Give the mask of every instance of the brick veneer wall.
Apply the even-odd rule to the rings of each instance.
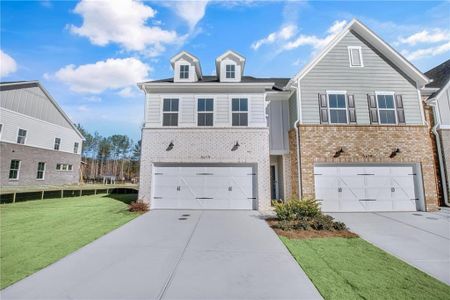
[[[313,168],[315,163],[420,163],[422,170],[426,205],[428,210],[435,210],[438,206],[438,202],[435,165],[432,153],[432,143],[429,126],[380,126],[358,125],[300,125],[301,157],[301,186],[304,197],[315,197]],[[290,129],[289,137],[291,152],[292,186],[293,192],[298,191],[297,185],[295,129]],[[402,152],[394,158],[388,158],[392,151],[397,148]],[[342,147],[345,152],[338,158],[333,158],[333,154]]]
[[[153,164],[162,163],[189,163],[234,164],[238,163],[245,164],[254,164],[257,168],[257,181],[258,201],[256,205],[258,210],[269,210],[271,206],[270,181],[269,128],[215,128],[211,129],[185,128],[170,129],[166,128],[145,128],[142,132],[142,148],[140,166],[140,177],[139,198],[151,202],[152,172]],[[235,151],[230,151],[237,140],[241,146]],[[165,151],[171,141],[174,145],[173,150]]]
[[[81,156],[78,154],[39,148],[26,145],[0,142],[0,151],[1,155],[0,164],[1,186],[19,186],[42,185],[78,184],[80,176],[80,168]],[[21,161],[19,176],[19,180],[9,180],[9,176],[10,160],[16,159]],[[45,179],[41,180],[36,179],[38,162],[46,162]],[[60,171],[56,170],[56,163],[64,163],[73,165],[73,171]]]

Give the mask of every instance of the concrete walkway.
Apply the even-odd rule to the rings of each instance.
[[[329,213],[336,219],[346,223],[350,230],[358,234],[366,240],[393,255],[436,278],[450,285],[450,219],[444,215],[439,213],[415,212],[392,212],[390,213]]]
[[[48,267],[13,285],[1,292],[1,299],[199,299],[321,299],[321,296],[278,238],[256,211],[170,211],[153,211],[138,218]]]

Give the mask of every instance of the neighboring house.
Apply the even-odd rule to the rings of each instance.
[[[83,137],[68,117],[38,81],[23,81],[19,82],[0,82],[0,127],[1,177],[0,182],[1,186],[23,186],[46,185],[75,184],[79,182],[79,172]]]
[[[145,120],[142,135],[140,198],[149,202],[152,208],[271,209],[271,199],[285,199],[293,195],[318,198],[324,211],[407,211],[435,209],[437,205],[436,173],[433,158],[428,155],[432,150],[432,143],[423,108],[420,89],[430,80],[411,64],[357,20],[353,20],[317,57],[292,79],[281,78],[257,78],[244,76],[245,58],[231,50],[216,58],[216,76],[202,76],[199,59],[184,51],[172,58],[173,78],[140,83],[139,87],[146,93]]]
[[[427,103],[431,105],[433,108],[434,123],[433,132],[436,136],[436,148],[439,164],[442,189],[444,202],[449,206],[450,190],[449,182],[450,166],[450,83],[450,60],[449,60],[439,65],[425,73],[426,76],[433,80],[431,83],[427,84],[423,92],[425,96],[428,96]]]

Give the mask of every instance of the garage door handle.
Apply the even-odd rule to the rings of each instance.
[[[359,199],[359,201],[376,201],[376,199]]]
[[[203,197],[197,197],[199,198],[195,198],[201,200],[206,200],[213,199],[215,198]]]

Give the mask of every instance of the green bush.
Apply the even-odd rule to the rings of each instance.
[[[289,221],[308,220],[317,216],[321,214],[320,205],[316,200],[312,199],[299,199],[291,198],[284,202],[279,203],[275,203],[275,212],[279,221]]]
[[[345,224],[341,222],[336,222],[331,216],[323,214],[320,209],[320,205],[315,199],[300,199],[292,198],[284,202],[274,201],[275,211],[278,221],[278,228],[285,230],[324,230],[331,231],[335,230],[337,231],[346,230],[347,228]]]

